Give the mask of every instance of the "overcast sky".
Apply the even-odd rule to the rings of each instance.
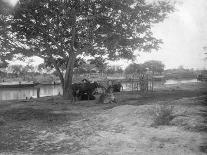
[[[153,28],[154,35],[158,38],[162,39],[164,43],[161,45],[161,49],[159,51],[148,54],[141,54],[137,58],[136,63],[142,63],[148,60],[159,60],[163,62],[167,68],[176,68],[181,65],[187,68],[201,68],[199,69],[207,68],[207,59],[205,62],[204,59],[205,55],[204,54],[203,46],[207,46],[207,0],[180,0],[176,5],[176,9],[174,13],[170,14],[168,18],[163,22],[156,25]],[[122,61],[121,65],[125,66],[128,64]],[[138,53],[138,51],[135,52]]]
[[[167,68],[176,68],[181,65],[187,68],[201,68],[199,69],[207,68],[207,60],[204,62],[204,56],[205,58],[203,47],[207,45],[207,0],[176,0],[180,2],[176,4],[176,10],[174,13],[170,14],[168,18],[162,23],[157,24],[153,28],[154,35],[159,38],[163,40],[164,43],[161,45],[161,49],[159,51],[148,54],[141,54],[137,58],[136,63],[142,63],[148,60],[159,60],[163,62]],[[113,64],[125,66],[128,65],[127,61],[121,61]],[[134,52],[138,53],[137,51]]]

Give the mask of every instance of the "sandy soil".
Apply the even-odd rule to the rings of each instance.
[[[97,104],[97,101],[82,101],[72,104],[68,101],[64,101],[59,97],[49,97],[31,100],[32,101],[9,101],[0,103],[0,154],[61,154],[84,155],[142,155],[175,155],[180,154],[185,155],[201,155],[207,153],[207,87],[207,83],[192,83],[190,84],[172,85],[164,86],[150,93],[144,94],[139,94],[136,92],[123,92],[115,94],[119,104]],[[170,114],[172,117],[165,125],[156,124],[156,118],[163,111],[162,107],[171,108]]]

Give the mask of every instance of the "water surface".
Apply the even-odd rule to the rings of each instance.
[[[37,88],[35,87],[32,87],[28,88],[6,88],[0,89],[0,100],[6,100],[23,99],[29,98],[31,97],[36,98],[37,96]],[[62,95],[62,89],[61,85],[48,85],[46,86],[41,86],[40,89],[40,97],[47,96],[54,96],[59,94],[60,92]]]
[[[23,99],[32,97],[35,98],[37,97],[37,88],[3,88],[1,89],[0,90],[0,100],[8,100]],[[40,86],[40,97],[47,96],[54,96],[60,94],[58,93],[62,94],[62,89],[61,85],[44,85]],[[178,84],[185,83],[198,82],[197,79],[192,79],[188,80],[167,80],[164,82],[154,82],[154,86],[155,88],[160,86],[161,85]],[[132,85],[129,83],[123,83],[123,88],[125,91],[129,91],[132,90]]]

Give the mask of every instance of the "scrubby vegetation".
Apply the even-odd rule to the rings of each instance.
[[[171,120],[174,118],[173,111],[174,106],[173,108],[173,106],[165,105],[157,105],[155,109],[154,108],[152,115],[153,113],[154,118],[154,122],[153,122],[152,126],[157,127],[155,126],[165,125],[169,125]]]

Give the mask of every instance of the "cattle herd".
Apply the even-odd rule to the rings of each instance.
[[[72,85],[72,89],[73,101],[82,100],[94,100],[96,99],[94,95],[98,93],[97,89],[100,88],[102,89],[102,94],[106,94],[110,92],[110,93],[115,92],[120,92],[122,87],[121,83],[120,82],[115,84],[107,85],[109,86],[104,86],[100,83],[96,82],[91,82],[86,79],[84,79],[79,83],[73,83]],[[112,91],[109,91],[110,90]]]

